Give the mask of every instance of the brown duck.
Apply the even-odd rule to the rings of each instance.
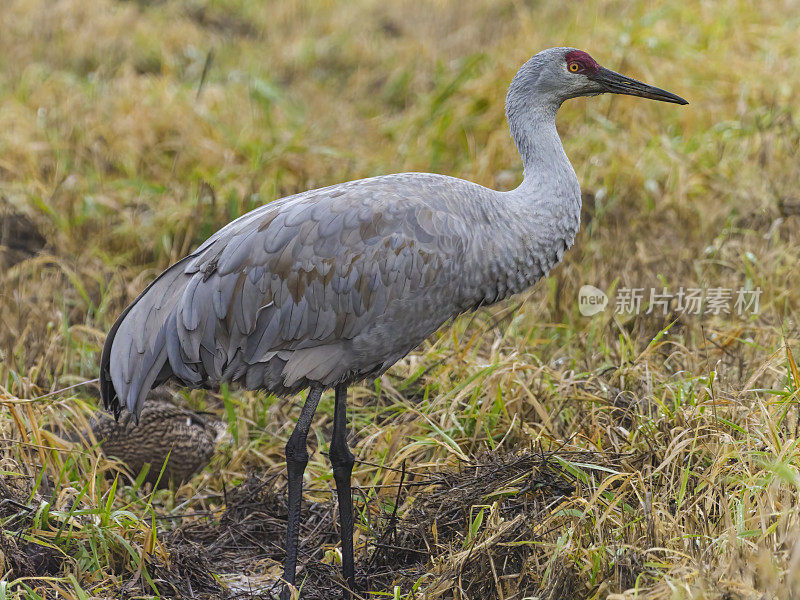
[[[225,424],[206,415],[201,415],[162,399],[153,399],[146,405],[139,418],[139,426],[135,425],[131,412],[123,411],[118,421],[104,411],[97,411],[90,421],[91,434],[98,443],[106,456],[120,459],[135,478],[147,464],[149,468],[145,481],[162,486],[171,481],[177,484],[184,482],[200,471],[208,464],[225,432]],[[88,435],[77,434],[71,437],[71,441],[92,440]],[[163,475],[160,471],[166,460]]]

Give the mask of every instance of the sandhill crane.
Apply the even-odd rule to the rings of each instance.
[[[344,577],[349,588],[355,590],[351,474],[354,458],[346,443],[346,392],[353,382],[379,376],[452,317],[521,292],[549,273],[572,244],[579,227],[581,198],[578,179],[564,151],[555,125],[556,112],[566,99],[612,92],[686,105],[681,97],[603,68],[586,52],[564,47],[541,51],[526,62],[514,76],[505,100],[508,125],[523,162],[524,179],[517,189],[501,193],[461,179],[431,173],[403,173],[352,181],[279,199],[246,214],[219,230],[192,253],[164,271],[123,312],[110,331],[103,350],[100,375],[104,405],[116,413],[124,406],[138,415],[149,389],[173,378],[190,387],[214,387],[225,381],[286,396],[310,387],[298,421],[285,447],[288,476],[288,516],[283,597],[287,599],[295,578],[303,474],[308,460],[306,438],[323,389],[336,390],[330,457],[337,491]]]

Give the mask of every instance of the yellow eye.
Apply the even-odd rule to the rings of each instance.
[[[573,62],[568,65],[568,68],[570,72],[575,73],[579,71],[580,67],[577,62]]]

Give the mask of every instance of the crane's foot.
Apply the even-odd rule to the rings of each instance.
[[[285,583],[282,588],[281,592],[279,596],[279,600],[291,600],[292,596],[292,593],[296,588]]]
[[[358,600],[363,597],[358,594],[365,587],[362,585],[360,586],[356,583],[355,572],[353,572],[352,576],[344,577],[341,596],[342,600]]]

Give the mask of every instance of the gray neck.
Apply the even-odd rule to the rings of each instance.
[[[524,180],[517,189],[501,194],[498,218],[503,224],[503,235],[494,235],[489,272],[493,282],[497,280],[496,286],[488,286],[482,303],[490,303],[527,289],[560,262],[566,249],[572,245],[580,224],[580,189],[576,175],[565,153],[556,128],[555,117],[561,102],[536,94],[535,79],[521,77],[519,73],[508,92],[506,111],[510,131],[523,160]]]
[[[524,173],[523,186],[546,183],[555,176],[562,176],[564,170],[574,173],[565,152],[556,128],[556,115],[561,105],[561,99],[541,92],[537,88],[538,81],[534,76],[536,72],[531,69],[533,58],[520,71],[511,83],[506,100],[506,116],[511,135],[522,158]]]
[[[523,164],[524,182],[541,181],[553,165],[567,160],[556,128],[555,119],[556,112],[558,107],[544,106],[540,107],[529,107],[523,112],[514,111],[507,106],[507,118],[511,134],[522,159]]]

